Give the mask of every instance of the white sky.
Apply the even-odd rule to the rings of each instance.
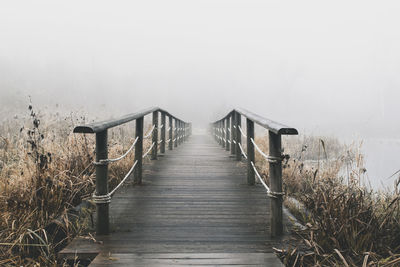
[[[227,111],[231,106],[241,106],[272,119],[287,123],[307,132],[342,132],[349,133],[365,131],[375,134],[389,131],[400,138],[399,100],[400,93],[400,1],[236,1],[232,0],[192,1],[83,1],[34,1],[2,0],[0,4],[0,97],[4,99],[16,92],[21,96],[32,95],[34,101],[48,104],[57,102],[75,106],[83,106],[95,111],[105,102],[110,112],[122,113],[131,112],[143,107],[158,105],[189,120],[205,122]]]

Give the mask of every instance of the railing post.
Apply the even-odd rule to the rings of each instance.
[[[182,120],[180,125],[181,125],[180,129],[181,127],[181,144],[183,144],[184,140],[184,124]]]
[[[255,156],[254,145],[251,140],[252,138],[254,141],[254,122],[251,120],[247,118],[246,120],[247,138],[247,179],[248,185],[254,185],[255,183],[255,172],[252,166],[252,163],[255,164]]]
[[[181,143],[181,131],[180,126],[181,128],[181,124],[180,120],[178,120],[177,127],[177,133],[178,131],[177,137],[178,145],[182,144]]]
[[[152,135],[152,141],[154,144],[152,151],[152,154],[151,159],[153,160],[157,160],[158,144],[158,111],[155,111],[153,112],[153,116],[152,121],[154,126],[155,125]]]
[[[229,117],[228,117],[225,119],[226,123],[225,121],[225,126],[226,136],[225,134],[226,141],[225,143],[226,151],[229,151],[230,149],[229,139],[230,133],[229,135],[230,124]]]
[[[236,129],[235,133],[236,141],[236,160],[240,161],[242,157],[241,149],[240,148],[242,136],[240,131],[239,126],[241,126],[241,114],[237,112],[235,112],[235,119]]]
[[[224,134],[225,125],[225,121],[223,118],[221,121],[221,138],[222,136],[221,142],[222,148],[225,148],[225,144],[226,146],[224,139],[225,135]]]
[[[161,112],[161,124],[163,127],[161,129],[161,140],[160,153],[165,153],[166,139],[166,114],[163,112]]]
[[[223,141],[222,136],[224,136],[224,132],[222,130],[222,121],[219,121],[218,125],[219,131],[219,138],[220,136],[219,141],[220,146],[224,147],[223,146],[224,139]]]
[[[187,139],[187,129],[186,128],[187,126],[185,122],[183,122],[183,134],[184,136],[183,141],[186,141]]]
[[[175,140],[174,145],[176,148],[178,145],[178,121],[175,117],[175,127],[174,136]]]
[[[135,171],[135,183],[140,184],[142,183],[142,167],[143,147],[143,134],[144,118],[142,117],[137,119],[136,120],[136,129],[135,134],[138,139],[138,140],[135,147],[135,160],[137,160],[137,165]]]
[[[173,120],[172,116],[169,116],[169,141],[170,139],[168,146],[170,151],[171,150],[173,149]]]
[[[278,194],[274,194],[277,197],[271,198],[271,236],[276,237],[281,236],[283,232],[282,213],[282,195]],[[274,161],[270,161],[269,165],[270,175],[270,183],[271,191],[280,193],[282,190],[282,164],[281,160]],[[269,131],[269,154],[271,157],[280,159],[282,157],[281,139],[281,135]]]
[[[234,126],[235,122],[234,118],[234,114],[233,112],[230,116],[231,122],[230,129],[231,129],[230,133],[230,137],[231,145],[230,143],[231,149],[231,155],[235,154],[235,135]]]
[[[105,235],[109,234],[109,203],[96,203],[96,213],[97,217],[96,232],[97,235]],[[97,164],[95,172],[96,172],[96,196],[104,196],[108,194],[108,164]],[[96,162],[100,162],[100,160],[104,160],[108,158],[107,141],[107,130],[96,133]]]

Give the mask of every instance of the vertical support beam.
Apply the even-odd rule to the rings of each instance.
[[[97,215],[96,234],[98,235],[105,235],[109,234],[109,203],[96,203],[96,217]],[[108,164],[97,164],[95,172],[96,172],[96,196],[104,196],[108,194]],[[104,160],[108,158],[107,139],[107,130],[96,133],[96,162],[100,162],[100,160]]]
[[[142,167],[143,147],[143,138],[144,116],[140,118],[136,119],[136,129],[135,134],[138,139],[138,140],[135,147],[135,160],[137,160],[137,165],[135,168],[135,183],[140,184],[142,183]]]
[[[237,140],[235,138],[235,130],[234,126],[235,124],[234,115],[234,111],[230,116],[231,122],[231,126],[230,130],[231,129],[230,133],[231,149],[231,154],[234,155],[235,153],[235,142],[233,141]]]
[[[236,128],[235,132],[236,142],[236,160],[240,161],[242,157],[241,150],[239,146],[239,143],[241,146],[241,140],[242,138],[241,133],[239,127],[240,125],[241,127],[241,114],[237,112],[235,112],[235,122]]]
[[[225,144],[226,145],[224,140],[225,138],[224,129],[225,131],[225,121],[223,118],[221,121],[221,135],[222,139],[221,140],[221,144],[222,148],[225,148]]]
[[[252,138],[254,141],[254,122],[251,120],[247,118],[246,120],[247,132],[247,179],[248,185],[254,185],[255,183],[255,172],[252,166],[252,161],[255,165],[255,156],[254,145],[251,140]]]
[[[282,213],[282,195],[276,194],[276,198],[271,198],[271,236],[276,237],[281,236],[283,232]],[[270,161],[269,165],[270,175],[270,185],[272,192],[282,192],[282,163],[279,159],[275,162]],[[281,135],[269,131],[269,155],[274,158],[281,158],[282,154],[281,139]]]
[[[225,128],[226,134],[225,136],[226,140],[225,145],[226,151],[229,151],[230,150],[230,146],[229,141],[230,136],[229,132],[230,128],[230,118],[228,117],[224,120],[226,121],[225,124]]]
[[[173,149],[173,120],[172,116],[169,116],[169,141],[170,139],[168,146],[170,151],[171,150]]]
[[[152,151],[152,154],[151,159],[153,160],[157,160],[158,144],[158,111],[154,111],[152,121],[155,126],[152,136],[152,141],[154,144]]]
[[[175,126],[174,132],[174,136],[175,140],[174,145],[176,148],[178,145],[178,121],[175,117],[175,123],[174,128]]]
[[[165,153],[166,139],[166,114],[163,112],[161,112],[161,124],[163,127],[161,129],[161,141],[162,141],[160,145],[160,153]]]
[[[183,141],[186,141],[187,139],[187,131],[186,127],[187,127],[185,122],[183,122],[183,134],[184,138],[183,136]]]
[[[180,130],[181,124],[179,119],[177,122],[177,134],[178,132],[177,137],[177,144],[180,145],[181,141],[181,128]]]
[[[222,132],[221,121],[219,121],[218,124],[218,130],[219,128],[218,132],[219,140],[218,138],[219,142],[219,143],[222,147],[222,141],[223,143],[222,136]]]
[[[184,122],[180,121],[180,143],[178,144],[182,144],[184,139],[183,138],[183,123]]]

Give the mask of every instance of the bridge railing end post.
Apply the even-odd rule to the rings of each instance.
[[[101,160],[106,160],[108,157],[108,134],[106,129],[104,131],[96,133],[96,162],[97,162],[95,170],[96,174],[96,187],[95,196],[104,196],[108,195],[108,163],[101,163]],[[105,235],[109,234],[109,202],[105,201],[98,201],[96,204],[96,214],[97,218],[96,223],[96,235]]]
[[[270,187],[272,192],[276,192],[275,197],[271,199],[271,235],[274,237],[280,237],[283,233],[283,222],[282,207],[283,197],[281,193],[282,191],[282,160],[278,160],[269,162],[270,182]],[[282,158],[282,154],[281,135],[273,132],[269,130],[269,155],[274,158]]]

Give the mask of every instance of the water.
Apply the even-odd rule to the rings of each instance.
[[[369,138],[363,140],[362,151],[365,157],[365,166],[367,170],[367,176],[372,187],[379,190],[393,190],[395,180],[399,177],[399,173],[390,178],[396,171],[400,170],[400,139],[387,139]]]

